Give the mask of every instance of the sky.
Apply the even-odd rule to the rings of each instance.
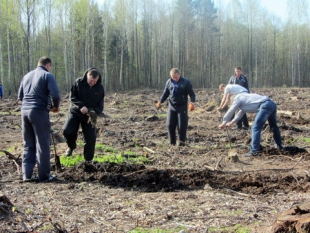
[[[259,0],[261,1],[261,5],[267,9],[270,13],[273,13],[278,16],[282,19],[286,19],[287,17],[286,5],[286,0]]]
[[[260,2],[260,6],[266,9],[267,9],[268,12],[274,14],[278,16],[283,20],[287,19],[287,15],[286,6],[287,5],[286,0],[257,0]],[[218,1],[222,1],[222,4],[227,5],[227,3],[231,1],[232,0],[213,0],[216,7]],[[244,2],[248,0],[239,0],[240,2]],[[290,0],[293,1],[295,0]],[[104,0],[100,0],[102,1]]]
[[[284,20],[287,18],[286,5],[286,0],[259,0],[261,4],[261,6],[266,8],[270,13],[273,13],[278,16],[283,20]],[[99,5],[100,5],[106,0],[95,0],[97,1]],[[216,4],[217,0],[213,0],[216,6]],[[230,0],[223,0],[224,2],[228,2]],[[170,1],[168,0],[160,0],[163,1]],[[242,1],[248,1],[246,0],[239,0]],[[145,0],[140,0],[143,1]],[[291,0],[293,1],[295,0]]]

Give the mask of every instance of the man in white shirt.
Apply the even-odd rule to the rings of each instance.
[[[230,97],[233,95],[236,95],[242,92],[244,92],[248,93],[248,90],[244,87],[241,86],[237,84],[232,84],[224,85],[226,84],[221,84],[219,87],[220,91],[224,93],[224,95],[221,102],[220,106],[218,108],[219,111],[224,109],[224,108],[228,103],[230,101]]]
[[[282,141],[279,129],[277,125],[277,116],[276,118],[277,108],[276,104],[267,96],[262,96],[257,94],[251,93],[241,92],[235,96],[234,100],[232,105],[224,116],[223,121],[219,128],[223,129],[226,127],[230,127],[241,119],[245,113],[257,113],[254,122],[252,126],[252,137],[250,149],[250,153],[244,154],[244,156],[256,156],[260,155],[260,145],[261,131],[266,121],[268,120],[269,126],[273,133],[273,137],[279,149],[283,149]],[[235,116],[232,121],[231,119],[238,108],[239,110]]]

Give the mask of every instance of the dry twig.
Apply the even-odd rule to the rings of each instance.
[[[15,163],[17,170],[18,174],[20,174],[20,166],[17,161],[19,159],[17,158],[12,154],[9,152],[4,150],[0,150],[0,152],[1,152],[5,153],[8,157],[9,159],[13,160],[14,164]]]
[[[152,150],[146,147],[143,147],[143,149],[147,150],[149,152],[154,154],[155,152]]]
[[[235,191],[230,189],[225,188],[222,190],[225,190],[232,193],[237,194],[243,196],[250,197],[252,196],[244,193],[243,193]]]
[[[214,169],[214,170],[218,170],[218,166],[219,166],[221,161],[222,161],[224,157],[221,157],[218,161]]]

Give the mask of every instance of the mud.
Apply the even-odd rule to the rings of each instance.
[[[219,130],[217,126],[221,123],[222,114],[215,110],[222,96],[215,90],[196,90],[197,102],[194,111],[189,113],[189,123],[186,146],[169,148],[165,123],[166,107],[159,111],[155,109],[155,103],[162,92],[155,90],[150,90],[121,93],[108,93],[105,102],[105,115],[97,119],[98,143],[110,146],[121,152],[125,159],[127,150],[149,159],[148,164],[134,164],[129,159],[123,164],[87,162],[68,168],[62,166],[62,171],[56,171],[54,162],[55,150],[51,151],[52,172],[57,175],[57,180],[48,184],[36,183],[22,183],[20,171],[22,152],[22,144],[19,106],[14,99],[1,99],[0,126],[1,131],[0,176],[1,194],[6,196],[18,209],[9,213],[0,213],[0,227],[10,232],[61,232],[61,230],[69,232],[127,232],[138,227],[180,231],[180,226],[184,226],[188,232],[207,232],[212,226],[219,232],[234,232],[232,226],[240,224],[254,232],[267,232],[277,214],[285,210],[295,203],[309,201],[306,193],[310,191],[309,178],[309,112],[309,89],[253,89],[257,93],[269,95],[278,105],[278,123],[286,150],[275,149],[272,134],[267,126],[262,132],[261,145],[263,152],[260,156],[249,158],[241,155],[248,152],[252,133],[248,130]],[[60,114],[51,114],[52,125],[58,155],[63,156],[67,148],[61,134],[61,129],[65,119],[68,103],[67,96],[63,97]],[[223,214],[237,209],[242,209],[242,214]],[[83,149],[80,145],[73,154],[83,154]],[[253,121],[255,114],[248,114],[249,122]],[[15,157],[13,159],[2,151],[7,151]],[[105,153],[96,148],[97,155]],[[226,231],[219,227],[232,227]],[[78,140],[83,141],[81,131]],[[183,204],[186,200],[193,205]],[[111,197],[118,196],[117,201]],[[96,201],[85,201],[89,198]],[[107,198],[108,202],[100,201]],[[127,203],[129,197],[131,205]],[[137,210],[141,216],[137,217]],[[237,201],[231,202],[235,197]],[[115,216],[111,218],[112,211]]]

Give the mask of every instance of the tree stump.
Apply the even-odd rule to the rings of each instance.
[[[295,233],[299,233],[310,232],[310,202],[306,203],[296,205],[289,210],[281,213],[277,218],[273,224],[272,227],[272,233],[286,233],[290,232]]]

